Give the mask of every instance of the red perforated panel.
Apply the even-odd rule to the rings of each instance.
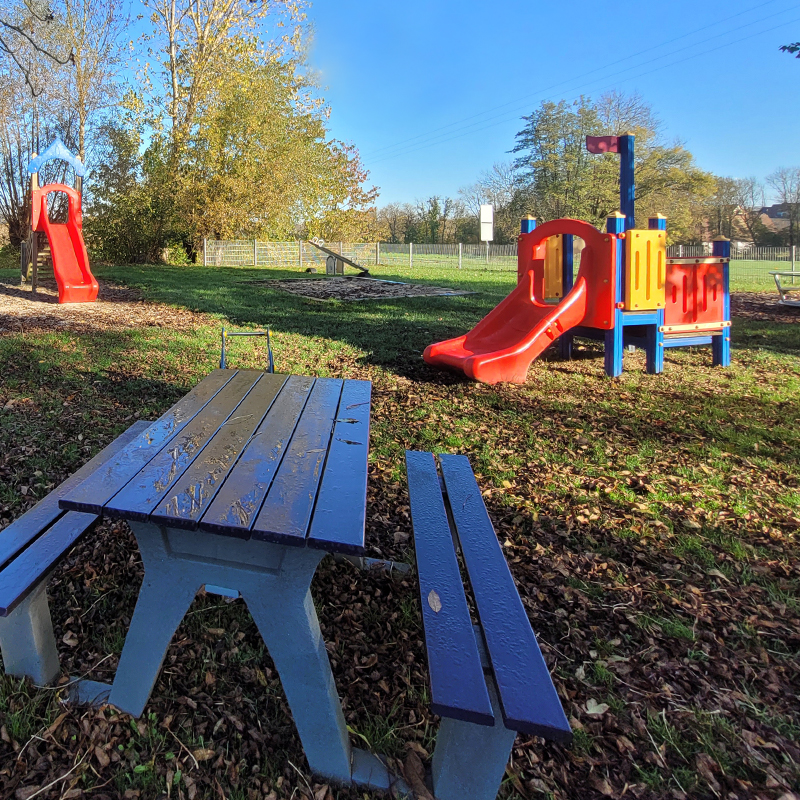
[[[715,324],[724,320],[723,263],[711,263],[677,264],[668,262],[666,277],[665,325],[706,324]]]

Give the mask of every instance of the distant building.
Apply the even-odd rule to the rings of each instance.
[[[787,203],[779,203],[768,206],[762,207],[760,211],[760,218],[763,224],[769,229],[776,232],[788,228],[790,224],[790,205]]]

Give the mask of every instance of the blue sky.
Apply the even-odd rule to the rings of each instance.
[[[779,166],[800,166],[800,61],[777,50],[781,44],[800,40],[800,3],[787,0],[674,0],[670,2],[629,4],[631,13],[613,11],[614,5],[579,1],[554,3],[507,0],[496,2],[437,0],[316,0],[309,14],[316,30],[310,61],[319,76],[331,109],[330,134],[358,146],[373,183],[381,189],[380,203],[412,201],[436,194],[453,196],[495,162],[507,160],[523,115],[532,112],[542,100],[574,99],[582,93],[594,96],[611,89],[640,93],[662,119],[667,137],[682,139],[701,167],[721,175],[762,178]]]

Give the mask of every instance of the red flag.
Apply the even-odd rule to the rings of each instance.
[[[586,136],[586,147],[589,152],[597,154],[604,153],[619,153],[619,136]]]

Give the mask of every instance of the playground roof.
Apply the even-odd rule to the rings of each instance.
[[[32,159],[28,165],[27,170],[29,174],[33,174],[37,172],[45,162],[55,159],[61,159],[69,163],[74,169],[76,174],[81,177],[85,176],[86,168],[80,159],[72,154],[59,138],[56,138],[46,150],[41,154]]]

